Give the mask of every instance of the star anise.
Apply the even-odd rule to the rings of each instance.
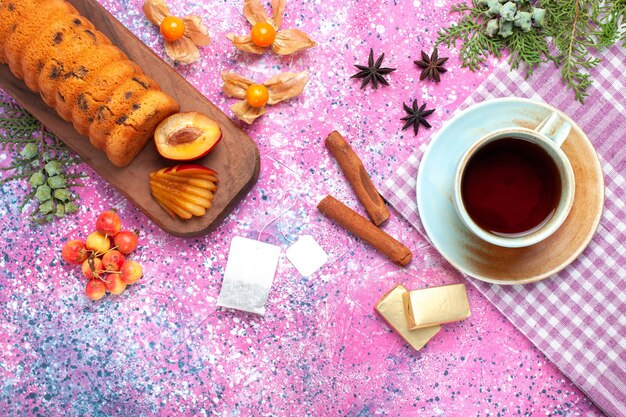
[[[448,57],[439,58],[437,48],[435,48],[432,53],[430,57],[423,51],[421,53],[422,60],[414,61],[417,66],[422,69],[420,77],[420,80],[424,80],[426,78],[439,82],[440,80],[440,73],[444,73],[448,70],[442,66],[448,59]]]
[[[411,126],[413,126],[414,134],[417,135],[419,130],[420,124],[427,128],[431,128],[431,125],[426,121],[425,117],[433,113],[436,109],[425,110],[426,103],[423,104],[418,108],[417,100],[413,100],[412,107],[410,107],[403,103],[404,110],[409,114],[401,119],[406,122],[402,129],[405,130]]]
[[[362,78],[361,89],[363,89],[370,81],[374,89],[378,89],[378,83],[388,86],[389,85],[387,81],[383,76],[397,70],[393,68],[380,67],[385,56],[384,52],[374,63],[373,49],[370,49],[370,52],[367,66],[355,64],[354,66],[360,70],[357,74],[350,77],[353,78]]]

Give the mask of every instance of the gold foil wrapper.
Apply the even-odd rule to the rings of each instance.
[[[401,285],[398,285],[382,297],[375,307],[378,313],[382,316],[392,329],[393,329],[411,346],[418,351],[442,328],[438,325],[416,330],[410,330],[405,311],[403,296],[409,292]]]
[[[464,320],[470,316],[471,312],[467,296],[466,288],[464,284],[454,284],[404,292],[403,296],[404,308],[409,329],[415,330],[437,325]]]

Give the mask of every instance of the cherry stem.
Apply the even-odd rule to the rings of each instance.
[[[99,256],[100,254],[100,250],[98,250],[100,249],[96,250],[94,254],[95,256]],[[105,234],[105,239],[108,239],[108,234]]]
[[[115,246],[111,248],[102,254],[103,255],[105,255],[110,252],[114,250],[117,250],[118,248],[119,247]]]
[[[99,275],[96,275],[96,278],[105,283],[109,283],[110,282],[106,280],[106,279]]]

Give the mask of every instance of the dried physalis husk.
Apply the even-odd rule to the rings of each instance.
[[[147,0],[144,4],[143,9],[145,14],[149,21],[158,26],[159,26],[164,18],[171,15],[168,7],[163,0]]]
[[[248,124],[252,124],[256,119],[266,113],[266,107],[259,108],[251,106],[244,100],[237,103],[231,106],[231,110],[232,110],[236,117]]]
[[[236,48],[245,52],[261,55],[267,50],[267,48],[258,46],[253,43],[250,35],[246,35],[240,36],[230,33],[226,36],[233,44]]]
[[[272,0],[272,6],[273,14],[272,19],[275,25],[275,26],[279,28],[282,24],[282,20],[284,15],[286,0]]]
[[[279,11],[281,7],[283,12],[286,0],[275,0],[272,2],[273,14],[272,18],[270,18],[260,0],[245,0],[243,11],[244,16],[252,26],[258,23],[266,22],[271,24],[276,28],[280,26],[280,23],[277,24],[274,19]],[[282,21],[282,13],[279,20]],[[277,4],[282,4],[278,7],[276,7]]]
[[[171,167],[165,167],[150,174],[150,186],[153,197],[169,216],[173,218],[189,219],[195,216],[203,216],[212,205],[218,182],[217,173],[213,170],[197,164],[182,164]]]
[[[234,73],[228,72],[222,72],[222,78],[224,82],[223,87],[223,91],[227,96],[236,98],[241,99],[245,99],[246,91],[254,82],[244,77]]]
[[[257,54],[262,54],[270,48],[277,54],[282,55],[286,55],[311,48],[317,45],[306,33],[296,29],[291,29],[279,30],[282,23],[285,8],[286,0],[272,0],[272,7],[273,13],[271,18],[268,14],[260,0],[245,0],[243,13],[249,23],[253,26],[259,23],[269,23],[276,31],[276,35],[273,43],[269,46],[260,46],[254,43],[252,36],[249,34],[239,36],[232,33],[228,33],[227,37],[237,49],[247,52]]]
[[[208,34],[208,29],[203,25],[202,20],[199,16],[189,15],[181,18],[185,28],[183,36],[179,39],[175,40],[171,40],[165,39],[165,52],[171,59],[179,63],[188,64],[195,62],[200,58],[200,54],[198,46],[204,46],[210,44],[210,38]],[[143,8],[146,16],[150,22],[159,27],[163,21],[167,16],[172,16],[167,6],[163,0],[146,0]]]
[[[313,40],[309,38],[307,34],[297,29],[285,29],[277,32],[275,40],[271,47],[274,52],[279,55],[288,55],[302,50],[311,48],[317,45]]]
[[[295,73],[287,72],[274,76],[263,84],[268,88],[269,94],[269,99],[268,104],[272,105],[297,96],[301,94],[308,81],[308,72],[303,72]]]
[[[223,87],[223,92],[228,96],[243,100],[230,106],[236,117],[251,125],[251,123],[266,112],[266,106],[256,107],[249,104],[246,100],[246,93],[250,87],[255,83],[246,78],[234,73],[224,72],[222,78],[224,82]],[[267,105],[272,105],[297,96],[301,94],[308,81],[308,72],[295,73],[287,72],[274,76],[262,84],[267,88],[269,94]]]
[[[200,58],[200,54],[199,50],[189,38],[184,37],[176,41],[165,41],[165,51],[168,56],[175,61],[184,64],[190,64],[196,61]]]

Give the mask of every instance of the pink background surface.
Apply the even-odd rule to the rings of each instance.
[[[422,49],[430,53],[438,30],[456,18],[447,14],[452,1],[288,1],[283,27],[304,29],[320,46],[292,57],[252,56],[237,52],[225,37],[228,32],[244,34],[250,27],[241,14],[243,1],[205,3],[190,1],[171,2],[172,13],[201,15],[213,39],[196,64],[177,67],[182,75],[228,115],[234,101],[221,94],[220,71],[230,70],[262,82],[278,72],[310,70],[310,81],[303,96],[273,107],[251,127],[241,125],[256,142],[261,153],[261,174],[257,185],[214,233],[198,239],[181,239],[165,234],[85,164],[79,167],[88,174],[80,193],[80,213],[43,227],[33,228],[17,209],[27,187],[15,181],[1,188],[0,223],[3,247],[0,271],[0,415],[189,415],[246,416],[251,415],[444,416],[601,416],[599,410],[474,289],[468,286],[472,318],[446,326],[421,352],[415,352],[384,324],[373,308],[380,296],[399,282],[410,288],[461,282],[461,278],[419,234],[395,212],[384,229],[413,249],[414,259],[408,268],[398,267],[320,215],[314,206],[329,193],[365,214],[338,167],[322,144],[329,132],[338,129],[359,153],[375,184],[381,184],[403,160],[445,122],[473,89],[492,71],[493,61],[476,74],[460,68],[457,50],[440,49],[440,55],[451,56],[440,84],[419,81],[419,72],[413,63]],[[60,247],[69,239],[84,238],[94,229],[97,213],[113,206],[118,210],[125,228],[141,230],[140,247],[132,257],[143,264],[145,277],[120,296],[108,296],[95,304],[84,296],[81,272],[60,260]],[[235,235],[256,238],[265,225],[261,240],[279,245],[283,250],[264,317],[216,307],[230,242]],[[302,234],[311,234],[329,254],[329,263],[311,278],[302,278],[285,257],[284,250]],[[102,5],[163,58],[162,41],[156,29],[143,17],[140,1],[102,0]],[[365,64],[371,46],[376,56],[385,52],[384,65],[399,69],[388,77],[390,87],[360,90],[353,63]],[[437,110],[430,118],[432,130],[401,131],[402,103],[415,99]],[[0,166],[7,166],[13,156],[0,152]],[[289,207],[279,220],[269,223]]]

